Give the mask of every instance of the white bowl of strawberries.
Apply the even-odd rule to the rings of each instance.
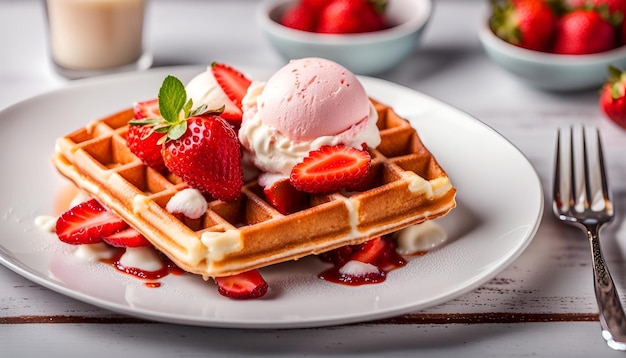
[[[558,91],[571,91],[600,88],[608,76],[608,67],[612,65],[621,68],[626,67],[626,22],[623,17],[626,12],[626,1],[620,2],[605,0],[563,0],[559,2],[551,2],[544,0],[495,0],[489,18],[479,30],[479,37],[485,51],[492,60],[527,83],[542,89]],[[561,6],[555,7],[555,3]]]
[[[338,0],[266,0],[260,5],[258,13],[258,21],[269,41],[286,60],[307,57],[322,57],[339,63],[353,72],[362,75],[375,75],[395,67],[404,60],[416,49],[433,10],[432,0],[360,0],[356,1]]]

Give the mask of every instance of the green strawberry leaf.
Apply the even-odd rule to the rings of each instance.
[[[186,118],[190,117],[191,108],[193,107],[193,101],[190,97],[189,99],[185,104],[183,109],[184,113],[184,117]]]
[[[179,122],[172,126],[168,131],[167,137],[172,140],[176,140],[183,136],[187,129],[187,121],[185,120],[180,122]]]
[[[163,82],[158,94],[159,108],[161,115],[167,123],[176,123],[179,119],[180,113],[187,100],[185,88],[182,82],[174,76],[168,75]]]
[[[191,113],[190,112],[190,117],[195,116],[199,116],[206,113],[208,108],[206,104],[203,104],[197,108]]]
[[[143,119],[133,119],[128,122],[131,125],[155,125],[160,123],[162,121],[158,119],[142,118]]]

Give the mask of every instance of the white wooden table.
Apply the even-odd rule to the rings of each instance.
[[[426,32],[423,44],[403,65],[379,77],[416,89],[466,111],[494,128],[520,149],[534,165],[544,185],[546,209],[536,237],[521,257],[485,285],[455,300],[426,310],[387,320],[336,327],[292,330],[253,330],[201,328],[149,322],[113,313],[44,289],[0,265],[0,357],[31,357],[37,355],[60,357],[112,357],[120,355],[142,357],[321,356],[373,356],[490,357],[536,356],[565,357],[616,356],[626,354],[609,349],[601,337],[593,292],[588,244],[581,232],[558,223],[553,217],[549,200],[555,132],[557,127],[578,123],[593,124],[602,130],[618,217],[604,232],[603,248],[622,298],[626,292],[626,228],[623,223],[626,207],[626,132],[609,123],[599,111],[597,90],[564,94],[547,93],[524,85],[489,61],[479,45],[476,30],[486,11],[486,0],[436,0],[435,15]],[[155,66],[202,64],[216,60],[243,66],[278,68],[283,62],[258,31],[253,18],[257,2],[250,0],[197,1],[189,0],[152,0],[147,19],[148,43],[155,56]],[[34,0],[0,0],[0,109],[24,99],[63,86],[68,83],[53,72],[48,61],[42,3]],[[238,25],[238,31],[211,32],[202,24],[212,20],[214,28]]]

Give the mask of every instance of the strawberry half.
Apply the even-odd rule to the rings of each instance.
[[[347,262],[351,260],[351,258],[355,251],[359,246],[355,245],[347,245],[319,254],[318,258],[324,262],[328,262],[338,267],[343,266]]]
[[[223,296],[235,299],[248,299],[257,298],[265,295],[268,289],[268,284],[261,275],[259,271],[255,269],[236,275],[221,277],[216,277],[215,280],[218,286],[218,292]]]
[[[218,199],[226,201],[234,200],[240,196],[243,183],[243,171],[241,163],[241,154],[237,135],[230,125],[222,118],[212,115],[205,115],[187,119],[186,130],[181,137],[167,141],[163,147],[162,154],[166,167],[192,187],[209,194]]]
[[[103,207],[96,199],[91,199],[73,207],[64,213],[57,219],[56,226],[56,233],[59,239],[65,243],[77,245],[80,244],[89,244],[101,242],[105,238],[127,228],[128,224],[122,220],[119,216]]]
[[[387,242],[381,237],[377,237],[362,244],[355,252],[352,256],[350,260],[356,260],[361,262],[370,264],[377,265],[380,260],[385,256],[385,252],[388,248]]]
[[[115,247],[141,247],[152,246],[152,244],[140,233],[133,228],[129,227],[126,229],[118,232],[106,237],[102,239],[105,243]]]
[[[224,119],[240,121],[242,116],[242,101],[251,83],[251,81],[240,72],[229,66],[221,63],[211,63],[211,70],[217,82],[230,100],[230,103],[226,103],[224,111],[221,115]]]
[[[302,191],[297,190],[288,180],[279,180],[264,188],[264,192],[268,202],[282,214],[287,215],[305,208],[308,201],[308,194]]]
[[[290,175],[290,182],[297,189],[309,193],[328,193],[351,188],[357,186],[366,176],[370,168],[371,158],[369,152],[342,145],[334,146],[323,146],[318,150],[310,152],[308,157],[307,157],[293,168]]]

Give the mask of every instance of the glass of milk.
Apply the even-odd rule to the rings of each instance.
[[[144,49],[143,39],[144,16],[146,5],[144,0],[44,0],[48,23],[50,52],[55,70],[64,77],[74,79],[118,72],[146,69],[152,65],[152,55]]]

